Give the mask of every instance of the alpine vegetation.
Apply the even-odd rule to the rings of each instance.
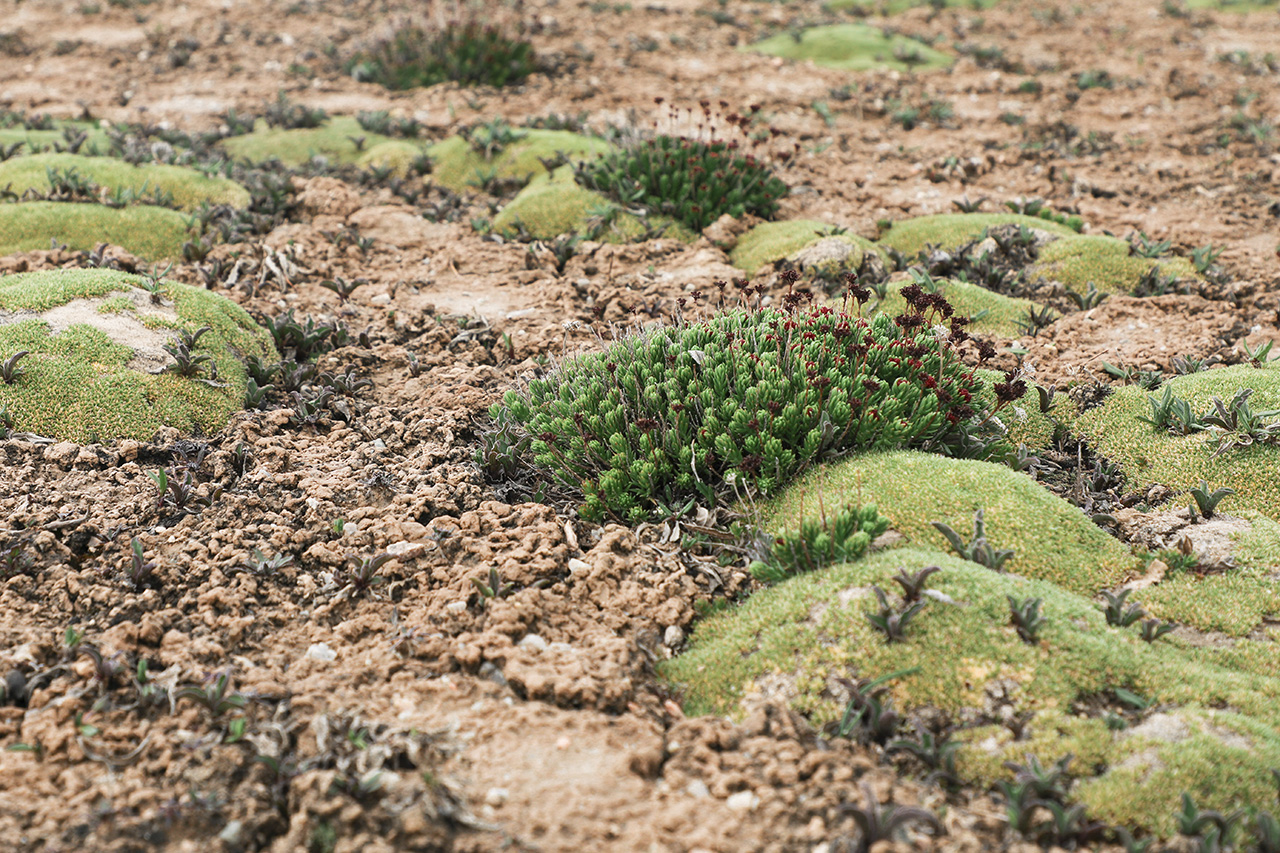
[[[851,452],[920,446],[978,418],[973,402],[983,382],[976,371],[962,363],[955,347],[969,335],[944,298],[910,286],[902,290],[912,309],[899,316],[864,317],[862,307],[871,295],[851,275],[849,292],[841,306],[818,306],[811,295],[789,288],[778,307],[762,307],[749,284],[741,282],[743,303],[703,319],[621,333],[603,352],[575,356],[521,390],[510,391],[489,411],[495,422],[530,438],[522,461],[548,480],[581,496],[580,514],[587,519],[618,518],[633,522],[674,513],[694,500],[714,503],[718,495],[769,496],[814,462]],[[1006,383],[997,388],[998,408],[1011,400]]]

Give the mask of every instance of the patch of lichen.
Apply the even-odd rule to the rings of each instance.
[[[973,460],[954,459],[916,451],[860,455],[810,471],[764,507],[767,529],[797,529],[802,518],[817,518],[820,511],[818,495],[827,508],[873,500],[894,528],[913,544],[948,550],[947,540],[931,524],[935,521],[950,525],[966,542],[970,539],[974,514],[980,506],[985,512],[986,534],[993,547],[1015,550],[1015,555],[1006,565],[1006,570],[1031,578],[1055,581],[1067,590],[1087,594],[1118,584],[1137,564],[1122,544],[1092,523],[1080,510],[1046,490],[1029,477],[1004,465]]]
[[[53,239],[73,250],[90,251],[103,242],[117,245],[146,260],[180,259],[182,245],[189,237],[187,216],[175,210],[147,205],[134,205],[118,209],[95,203],[23,202],[0,205],[0,255],[49,248]]]
[[[250,203],[250,192],[230,179],[207,176],[192,168],[156,163],[137,166],[118,159],[67,154],[48,153],[13,158],[0,163],[0,186],[8,185],[12,191],[21,194],[30,189],[43,194],[51,188],[48,176],[50,168],[63,172],[71,170],[109,190],[130,189],[140,194],[159,189],[172,195],[174,206],[185,211],[194,210],[206,201],[211,204],[244,207]]]
[[[883,246],[897,250],[910,258],[931,245],[947,250],[953,250],[980,237],[987,229],[1006,224],[1020,225],[1065,237],[1077,234],[1068,226],[1029,215],[1009,213],[958,213],[923,216],[896,222],[877,241]]]
[[[856,250],[841,264],[854,272],[860,268],[865,253],[871,251],[879,253],[887,265],[889,259],[885,252],[871,241],[856,235],[845,233],[834,234],[836,226],[815,220],[791,220],[761,223],[743,234],[729,255],[730,263],[752,275],[762,266],[782,260],[814,243],[821,238],[834,235],[849,243]]]
[[[1226,486],[1236,491],[1221,503],[1222,511],[1254,510],[1274,520],[1280,518],[1280,447],[1259,444],[1233,448],[1215,455],[1210,434],[1201,432],[1183,436],[1160,430],[1137,418],[1152,415],[1148,397],[1161,395],[1164,389],[1153,394],[1135,386],[1116,388],[1103,405],[1080,414],[1072,428],[1100,454],[1120,464],[1126,475],[1128,488],[1135,489],[1158,482],[1178,492],[1187,492],[1203,479],[1216,488]],[[1207,412],[1215,395],[1227,403],[1240,388],[1254,389],[1249,401],[1254,412],[1280,408],[1280,369],[1271,366],[1260,369],[1242,365],[1169,378],[1164,385],[1176,396],[1187,399],[1198,413]]]
[[[535,179],[515,196],[492,221],[493,229],[498,233],[513,236],[521,231],[536,239],[551,240],[562,235],[584,235],[603,242],[624,243],[641,238],[652,228],[661,228],[663,236],[691,243],[698,237],[686,227],[667,217],[653,216],[643,219],[620,209],[618,205],[599,193],[581,187],[574,181],[572,167],[565,166]]]
[[[1085,294],[1091,282],[1099,292],[1130,294],[1134,292],[1141,278],[1156,266],[1160,275],[1186,281],[1201,281],[1192,264],[1184,258],[1151,259],[1130,255],[1130,244],[1124,240],[1102,235],[1076,235],[1062,238],[1042,247],[1036,262],[1027,269],[1029,279],[1042,278],[1060,282],[1069,290]]]
[[[548,173],[542,160],[551,160],[562,154],[574,162],[611,151],[613,146],[603,139],[557,130],[528,129],[520,131],[523,135],[519,140],[510,143],[489,158],[474,149],[470,141],[460,136],[452,136],[426,149],[434,162],[432,177],[435,182],[457,192],[474,191],[481,186],[486,176],[502,180],[530,181]]]
[[[252,133],[225,138],[219,143],[225,151],[235,159],[258,163],[274,158],[288,166],[299,166],[319,155],[334,164],[358,164],[361,159],[385,143],[396,141],[389,137],[364,130],[356,118],[349,116],[336,116],[318,128],[273,129],[260,120]]]
[[[25,349],[32,353],[21,361],[24,372],[13,385],[0,385],[0,406],[7,407],[17,430],[77,441],[106,441],[123,437],[149,440],[161,426],[172,426],[184,432],[217,433],[233,412],[242,409],[248,377],[242,360],[251,354],[270,362],[279,359],[268,334],[238,305],[217,293],[166,281],[161,291],[187,331],[211,327],[200,339],[196,352],[212,356],[217,366],[219,387],[169,373],[151,374],[128,367],[135,350],[110,338],[90,322],[73,324],[55,336],[38,314],[13,318],[14,322],[0,326],[0,357]],[[0,278],[0,309],[42,311],[82,298],[142,293],[140,277],[107,270],[52,270]],[[135,309],[119,313],[138,315]]]
[[[975,318],[968,329],[975,334],[1005,338],[1021,337],[1020,323],[1025,323],[1031,310],[1039,310],[1043,307],[1029,300],[1006,296],[968,282],[945,280],[937,280],[939,289],[958,314]],[[907,310],[906,302],[900,295],[901,288],[910,282],[899,281],[888,284],[886,298],[880,305],[881,309],[892,314],[901,314]]]
[[[739,49],[799,61],[812,61],[815,65],[847,71],[860,71],[880,68],[919,72],[947,68],[954,62],[954,57],[917,40],[901,35],[886,33],[882,28],[856,23],[806,28],[798,33],[783,32]]]
[[[740,607],[711,616],[697,626],[688,652],[662,666],[663,674],[685,690],[687,712],[743,715],[755,691],[771,688],[818,725],[838,719],[844,708],[836,677],[875,678],[906,671],[888,684],[891,697],[900,712],[930,706],[955,714],[986,706],[989,687],[999,684],[1017,712],[1032,711],[1029,740],[1015,741],[996,726],[961,732],[960,775],[988,785],[1005,774],[1003,761],[1024,761],[1028,752],[1048,763],[1071,751],[1078,757],[1072,769],[1089,777],[1076,790],[1093,815],[1132,827],[1165,830],[1181,790],[1193,791],[1204,808],[1230,807],[1239,796],[1261,805],[1275,791],[1254,786],[1252,775],[1269,782],[1276,736],[1264,745],[1256,734],[1280,722],[1280,680],[1273,675],[1231,671],[1167,639],[1149,645],[1136,632],[1107,625],[1101,607],[1052,583],[999,573],[929,548],[910,547],[879,552],[861,560],[797,576],[758,592]],[[1253,745],[1263,745],[1258,760],[1225,765],[1247,768],[1238,782],[1216,789],[1224,759],[1235,757],[1235,746],[1196,737],[1159,747],[1166,774],[1128,774],[1126,760],[1149,746],[1076,711],[1116,688],[1123,688],[1194,718],[1209,706],[1232,708],[1233,715],[1215,714],[1219,726],[1246,733]],[[906,641],[889,645],[864,615],[876,609],[873,584],[897,597],[892,575],[902,568],[913,572],[929,564],[941,567],[928,585],[951,601],[932,599],[908,627]],[[1008,597],[1042,599],[1041,614],[1048,619],[1036,644],[1023,643],[1010,623]]]

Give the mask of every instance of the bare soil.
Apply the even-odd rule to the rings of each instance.
[[[652,528],[592,525],[489,484],[471,459],[487,407],[542,359],[596,344],[591,321],[627,321],[638,307],[662,315],[686,292],[738,274],[714,242],[582,246],[561,272],[545,247],[482,237],[468,222],[492,210],[478,194],[441,222],[408,204],[387,190],[318,176],[302,186],[300,213],[255,246],[219,247],[214,255],[291,249],[298,267],[288,281],[226,292],[252,312],[340,320],[372,341],[323,356],[322,367],[353,365],[373,382],[354,421],[293,429],[281,411],[245,413],[212,440],[195,481],[227,492],[198,514],[158,509],[150,472],[199,449],[175,436],[86,447],[18,438],[0,444],[0,544],[23,543],[40,563],[0,587],[0,673],[14,673],[0,717],[0,751],[0,848],[25,851],[828,850],[855,829],[838,805],[862,802],[864,781],[882,802],[925,805],[941,813],[948,836],[913,835],[918,849],[1019,849],[998,801],[985,791],[944,792],[873,751],[819,735],[785,709],[764,703],[742,722],[686,718],[653,664],[681,650],[701,606],[751,589],[744,567],[709,564]],[[1004,59],[988,68],[963,55],[952,72],[847,74],[737,51],[736,46],[790,26],[833,19],[815,3],[679,0],[625,3],[529,2],[501,13],[521,20],[556,71],[503,91],[445,85],[397,94],[351,80],[328,59],[411,11],[409,4],[319,1],[95,3],[31,0],[8,6],[0,30],[0,107],[170,125],[188,131],[217,128],[226,109],[257,113],[279,93],[334,113],[386,109],[420,118],[437,138],[484,119],[586,114],[593,125],[657,119],[654,101],[759,103],[778,130],[801,145],[780,217],[825,219],[874,238],[878,220],[954,210],[953,199],[1043,197],[1083,215],[1091,233],[1144,231],[1182,251],[1214,242],[1234,283],[1224,294],[1112,299],[1022,340],[1045,383],[1104,379],[1101,362],[1167,369],[1178,354],[1238,363],[1241,341],[1278,336],[1280,161],[1271,139],[1240,141],[1228,122],[1237,109],[1274,121],[1280,113],[1276,71],[1220,61],[1231,50],[1261,57],[1280,43],[1280,14],[1163,11],[1160,2],[1006,2],[988,11],[914,9],[882,23],[943,45],[998,46]],[[244,732],[174,690],[186,685],[215,687],[219,673],[247,700]],[[891,101],[921,102],[949,101],[955,117],[907,131],[891,120]],[[118,578],[135,535],[158,566],[154,586],[135,592]],[[353,559],[390,551],[384,583],[354,591],[339,574]],[[76,253],[53,250],[0,259],[2,273],[80,264]],[[293,558],[274,578],[235,570],[256,548]],[[120,671],[103,679],[89,654],[66,651],[69,626]],[[318,282],[337,276],[368,279],[344,305]],[[347,225],[374,241],[366,255],[325,235]],[[160,698],[147,706],[130,682],[143,660]],[[514,591],[486,600],[475,583],[493,569]],[[1106,69],[1115,88],[1079,89],[1078,73]],[[1044,85],[1039,96],[1016,91],[1032,72]],[[178,264],[170,275],[197,284],[195,265]],[[378,770],[377,791],[360,788]]]

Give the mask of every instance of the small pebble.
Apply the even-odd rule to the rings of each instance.
[[[331,662],[336,660],[337,654],[331,647],[324,643],[312,644],[308,649],[306,654],[308,658],[319,661],[326,662]]]
[[[575,558],[568,559],[568,568],[571,575],[582,573],[588,571],[591,567],[589,563],[581,559]]]
[[[672,625],[665,628],[663,642],[667,647],[672,649],[680,647],[684,643],[685,637],[685,632],[678,626]]]
[[[532,649],[538,651],[545,651],[548,646],[547,641],[539,635],[535,634],[528,634],[519,641],[518,647],[528,649]]]
[[[505,788],[494,787],[489,789],[485,797],[485,804],[496,808],[504,805],[509,798],[509,790]]]
[[[726,800],[726,805],[730,810],[737,811],[749,811],[754,809],[759,803],[759,797],[750,790],[738,792],[729,796]]]
[[[710,796],[709,788],[702,780],[694,780],[686,786],[685,791],[689,796],[700,799],[706,798]]]
[[[225,844],[230,847],[239,847],[243,839],[243,825],[241,821],[235,820],[231,820],[219,834],[218,838]]]

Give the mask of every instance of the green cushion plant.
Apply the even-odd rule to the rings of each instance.
[[[879,253],[887,265],[888,258],[885,252],[868,239],[840,231],[834,225],[814,220],[788,220],[775,222],[764,222],[750,229],[740,237],[730,254],[730,263],[751,275],[765,265],[785,259],[826,236],[838,236],[856,249],[844,262],[844,266],[852,270],[860,269],[865,252]]]
[[[687,713],[746,714],[751,694],[782,696],[817,725],[838,725],[847,711],[840,679],[888,679],[886,700],[899,713],[934,707],[954,717],[984,714],[993,691],[1010,697],[1013,712],[1034,712],[1021,741],[998,723],[962,731],[954,769],[959,778],[988,785],[1011,776],[1005,762],[1026,763],[1030,754],[1047,766],[1069,752],[1077,755],[1071,769],[1081,777],[1070,798],[1086,806],[1091,818],[1165,836],[1172,835],[1180,793],[1187,790],[1202,807],[1229,810],[1240,805],[1262,806],[1275,797],[1270,769],[1280,758],[1280,715],[1273,652],[1258,661],[1258,675],[1230,665],[1231,659],[1166,640],[1144,643],[1135,628],[1109,627],[1099,604],[1051,583],[997,572],[931,548],[913,546],[874,553],[862,559],[795,576],[699,623],[688,652],[664,664],[661,671],[685,691]],[[901,597],[894,576],[929,566],[940,568],[927,581],[936,594],[914,616],[898,641],[889,642],[871,618],[878,612],[875,586],[888,593],[891,608]],[[1010,600],[1039,599],[1044,622],[1034,643],[1025,641],[1011,620]],[[1133,708],[1116,699],[1117,688],[1140,701],[1158,701],[1167,725],[1129,728],[1122,715]],[[1185,733],[1159,737],[1174,726]]]
[[[1154,272],[1155,276],[1187,282],[1202,280],[1189,260],[1182,258],[1153,259],[1132,255],[1128,241],[1103,235],[1074,235],[1050,242],[1041,248],[1035,263],[1026,270],[1031,281],[1039,277],[1061,282],[1067,289],[1083,294],[1091,283],[1102,293],[1143,294],[1142,279]],[[1175,284],[1167,283],[1164,287],[1175,288]]]
[[[896,318],[881,314],[870,321],[840,308],[801,306],[801,294],[788,293],[783,308],[737,308],[700,320],[626,333],[601,352],[573,357],[522,391],[511,391],[490,411],[501,436],[524,435],[525,461],[549,480],[585,496],[579,512],[589,520],[611,516],[634,521],[674,511],[695,500],[711,502],[726,489],[769,495],[800,471],[829,454],[920,445],[975,417],[970,401],[983,390],[981,381],[928,326],[941,320],[946,300],[920,292],[916,312]],[[869,292],[855,293],[864,302]]]
[[[1013,213],[957,213],[921,216],[893,223],[878,241],[880,245],[896,250],[909,258],[913,257],[930,245],[950,251],[979,238],[987,229],[1001,225],[1014,224],[1062,236],[1072,236],[1077,233],[1069,226],[1035,216]]]
[[[44,271],[0,278],[0,310],[7,315],[0,329],[0,362],[24,351],[11,382],[0,381],[0,402],[15,430],[75,441],[107,441],[124,436],[149,441],[162,425],[209,435],[221,430],[233,412],[243,408],[248,383],[244,360],[253,355],[270,364],[279,359],[268,333],[234,302],[209,290],[102,269]],[[196,340],[182,354],[182,333]]]
[[[465,21],[451,21],[439,28],[428,28],[412,23],[400,25],[388,36],[376,39],[367,47],[347,60],[346,69],[358,80],[377,83],[389,89],[401,90],[452,81],[470,86],[481,85],[499,87],[518,84],[539,69],[533,45],[522,38],[509,36],[498,27],[473,18]]]
[[[575,162],[611,151],[614,147],[606,140],[562,130],[518,129],[502,124],[494,123],[472,130],[470,137],[456,134],[426,149],[433,162],[432,181],[458,192],[473,191],[482,186],[486,180],[528,182],[548,174],[544,161],[554,161],[561,156]]]
[[[736,140],[718,139],[714,134],[707,140],[661,134],[580,164],[575,168],[578,184],[601,193],[627,207],[643,206],[649,213],[669,216],[698,232],[725,214],[738,218],[748,214],[768,219],[778,211],[778,201],[788,193],[787,185],[774,174],[770,164],[749,151],[741,151]],[[745,136],[751,120],[748,116],[730,116],[726,119]],[[705,121],[714,120],[709,109],[704,106]]]
[[[52,240],[72,249],[90,251],[103,242],[119,246],[146,260],[178,259],[182,256],[182,244],[190,238],[187,216],[175,210],[149,205],[133,205],[118,209],[95,203],[39,202],[24,202],[15,204],[0,204],[0,255],[50,248]]]
[[[21,142],[23,146],[14,153],[31,154],[54,151],[56,146],[69,151],[69,146],[74,147],[71,140],[78,140],[83,136],[78,153],[94,155],[105,154],[111,147],[110,138],[107,132],[98,122],[74,120],[50,119],[43,117],[16,119],[10,113],[8,126],[0,126],[0,148],[7,148]],[[5,116],[0,116],[0,125],[5,125]]]
[[[7,186],[13,192],[21,194],[30,189],[41,194],[49,192],[51,177],[71,173],[88,180],[108,191],[128,191],[143,200],[156,191],[172,199],[171,206],[190,212],[204,203],[245,207],[250,203],[250,192],[235,182],[225,178],[209,177],[194,169],[178,166],[155,163],[137,166],[112,158],[64,154],[47,153],[15,157],[0,163],[0,186]]]
[[[933,522],[945,523],[967,540],[976,510],[983,509],[986,535],[993,546],[1015,552],[1003,569],[1031,578],[1054,581],[1066,590],[1089,595],[1119,582],[1138,565],[1127,549],[1081,512],[1022,473],[993,462],[950,458],[916,451],[900,451],[883,454],[864,454],[810,470],[764,507],[767,529],[790,530],[819,515],[820,505],[839,506],[868,495],[908,542],[947,550],[949,543]]]
[[[901,35],[887,35],[882,28],[857,23],[813,27],[794,32],[782,32],[741,49],[801,61],[808,60],[819,66],[848,71],[863,71],[878,68],[887,68],[902,71],[925,71],[946,68],[954,62],[954,57],[935,49],[920,41]]]
[[[421,153],[421,147],[410,141],[397,139],[365,130],[354,116],[335,116],[318,127],[272,127],[260,119],[252,132],[224,139],[219,144],[231,157],[257,163],[273,158],[288,166],[299,166],[316,156],[323,157],[335,164],[368,165],[385,157],[392,151]]]
[[[667,217],[659,216],[638,217],[599,193],[580,187],[574,180],[572,168],[564,165],[553,173],[536,177],[507,204],[493,220],[492,227],[495,232],[509,236],[525,236],[541,240],[553,240],[562,235],[575,235],[602,242],[623,243],[644,238],[655,233],[687,243],[695,242],[697,235],[685,226]]]
[[[1202,481],[1236,490],[1223,504],[1223,511],[1252,510],[1280,521],[1280,444],[1275,425],[1280,418],[1268,411],[1280,410],[1280,369],[1271,364],[1261,369],[1243,365],[1172,377],[1154,394],[1132,385],[1115,389],[1102,405],[1081,414],[1072,427],[1100,454],[1120,464],[1132,489],[1158,482],[1179,492],[1188,492]],[[1215,397],[1230,411],[1232,402],[1242,390],[1252,391],[1242,403],[1253,416],[1254,424],[1248,428],[1242,420],[1235,431],[1203,423],[1203,416],[1216,414]],[[1201,423],[1183,434],[1175,417],[1166,421],[1158,415],[1167,392],[1171,402],[1184,401],[1192,418]],[[1157,427],[1151,420],[1163,422]]]

